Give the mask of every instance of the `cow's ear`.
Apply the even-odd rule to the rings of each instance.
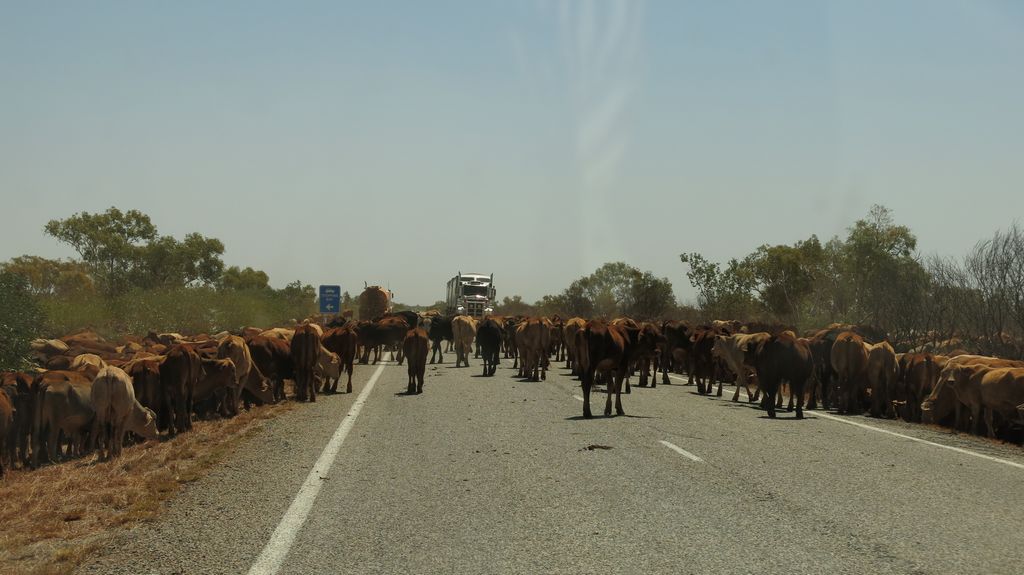
[[[696,341],[696,334],[689,336],[689,340],[691,343],[695,343]]]

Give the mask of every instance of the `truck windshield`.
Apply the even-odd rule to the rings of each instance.
[[[464,286],[463,291],[464,295],[469,296],[487,296],[488,286],[470,286],[466,285],[468,286]]]

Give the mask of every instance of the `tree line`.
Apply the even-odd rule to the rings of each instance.
[[[841,235],[822,242],[815,234],[792,244],[761,245],[745,256],[718,263],[695,251],[678,255],[686,278],[698,293],[693,305],[679,304],[673,294],[671,281],[620,262],[608,263],[554,295],[546,295],[531,305],[519,296],[506,296],[495,310],[502,315],[628,316],[640,319],[674,318],[695,321],[734,319],[786,326],[802,331],[837,323],[869,325],[888,333],[892,343],[902,351],[918,347],[959,349],[1007,357],[1024,357],[1024,232],[1016,223],[977,243],[965,257],[923,255],[918,249],[917,237],[909,227],[897,223],[890,209],[876,204]]]
[[[234,329],[247,325],[270,325],[308,316],[316,311],[316,289],[297,280],[280,289],[271,288],[267,272],[250,267],[226,266],[223,261],[224,245],[220,240],[190,232],[181,240],[160,233],[149,216],[136,210],[122,211],[113,207],[102,213],[80,213],[47,222],[44,232],[74,249],[79,257],[65,260],[23,254],[0,265],[0,368],[16,367],[26,354],[28,340],[43,334],[60,335],[86,327],[108,334],[145,333],[150,330],[204,332]]]

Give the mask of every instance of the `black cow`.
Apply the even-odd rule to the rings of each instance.
[[[500,361],[499,357],[502,341],[502,327],[498,322],[490,318],[486,318],[478,326],[476,335],[477,349],[482,355],[483,359],[483,376],[493,376]]]
[[[432,348],[431,357],[429,363],[434,365],[435,361],[435,356],[437,356],[437,363],[443,363],[443,351],[440,343],[444,340],[451,342],[454,338],[452,327],[452,316],[435,316],[431,321],[428,333]]]

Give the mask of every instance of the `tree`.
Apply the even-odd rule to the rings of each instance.
[[[94,289],[93,282],[85,266],[79,262],[73,261],[53,260],[36,256],[25,255],[13,258],[8,262],[0,265],[2,269],[23,278],[30,293],[36,296],[46,296],[53,295],[65,297],[87,293],[91,293]]]
[[[681,262],[688,265],[687,277],[692,285],[698,290],[698,304],[706,316],[713,318],[748,318],[755,314],[757,306],[752,294],[756,283],[754,275],[748,264],[735,259],[730,260],[724,271],[719,264],[711,262],[698,253],[680,254]]]
[[[220,280],[220,285],[223,289],[240,290],[260,290],[269,289],[269,277],[265,272],[248,267],[241,269],[237,266],[232,266],[224,270]],[[350,303],[351,299],[346,291],[345,293]]]
[[[799,241],[792,246],[782,245],[771,246],[764,244],[743,260],[743,265],[750,270],[755,282],[754,288],[758,294],[760,303],[768,312],[779,318],[795,324],[804,309],[806,298],[811,294],[824,257],[824,249],[816,236],[812,235],[807,241]]]
[[[43,314],[31,293],[28,283],[23,276],[5,270],[0,272],[0,369],[11,370],[23,368],[27,362],[30,341],[38,335],[45,319]]]
[[[523,301],[522,297],[518,295],[512,296],[505,296],[500,304],[495,307],[495,313],[499,315],[507,315],[514,316],[516,315],[531,316],[536,314],[536,307]]]
[[[596,316],[611,317],[631,315],[641,318],[651,318],[660,317],[675,307],[676,303],[671,284],[667,278],[657,278],[649,272],[643,272],[622,262],[611,262],[603,265],[590,275],[576,280],[558,296],[547,296],[536,304],[541,309],[559,309],[565,315],[587,317]]]
[[[79,254],[90,274],[108,295],[121,294],[131,288],[149,289],[203,285],[212,285],[220,280],[224,267],[221,257],[225,249],[221,241],[190,232],[181,243],[171,236],[158,236],[157,229],[148,216],[136,210],[124,212],[112,207],[102,214],[79,213],[62,220],[51,220],[44,228],[48,234],[72,246]]]
[[[136,210],[122,211],[112,207],[102,214],[79,213],[63,220],[51,220],[44,228],[46,233],[72,246],[78,253],[94,277],[108,293],[121,293],[128,288],[128,274],[134,266],[137,259],[136,249],[155,239],[158,232],[148,216]]]

